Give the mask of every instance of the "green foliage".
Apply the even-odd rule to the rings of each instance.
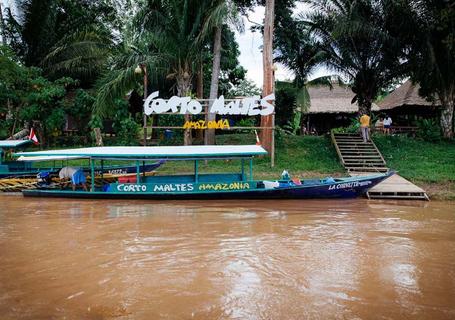
[[[438,99],[442,106],[440,122],[445,138],[453,137],[453,123],[452,118],[454,113],[455,85],[455,28],[454,24],[455,18],[455,7],[452,1],[429,0],[427,1],[415,0],[392,2],[393,20],[389,27],[399,36],[403,49],[403,58],[413,81],[419,83],[420,87],[419,94],[431,100]]]
[[[138,145],[139,136],[138,138],[138,136],[140,127],[131,117],[127,117],[127,118],[120,121],[117,133],[116,139],[116,143],[119,145]]]
[[[242,79],[237,82],[237,84],[230,88],[228,93],[226,95],[227,98],[240,97],[249,97],[259,95],[261,94],[261,90],[257,87],[255,83],[247,79]]]
[[[356,95],[352,101],[357,101],[361,112],[369,112],[373,101],[383,87],[387,87],[395,78],[403,76],[404,70],[401,59],[401,47],[395,33],[388,29],[389,2],[369,0],[363,1],[352,0],[344,1],[328,0],[330,1],[311,1],[315,10],[301,18],[308,22],[315,40],[323,53],[322,59],[330,68],[347,76],[352,84],[352,90]]]
[[[352,118],[351,121],[350,125],[346,127],[341,127],[333,128],[331,131],[334,133],[359,133],[360,131],[360,124],[358,119],[356,118]]]
[[[170,126],[183,127],[184,123],[184,117],[180,116],[182,115],[177,115],[166,114],[162,115],[159,115],[158,122],[160,127],[161,126]]]
[[[113,30],[118,30],[117,18],[114,6],[105,0],[80,1],[66,0],[21,0],[22,20],[16,20],[12,15],[8,15],[6,21],[6,34],[8,42],[13,44],[17,54],[24,61],[27,66],[43,67],[45,75],[50,75],[55,79],[66,75],[80,80],[83,84],[92,83],[106,63],[112,51],[113,43]]]
[[[275,124],[281,127],[288,125],[294,117],[296,104],[297,95],[299,90],[292,83],[284,82],[277,82],[276,87],[275,94],[276,98],[275,103]]]
[[[261,179],[276,179],[280,177],[283,169],[287,169],[292,177],[314,177],[331,175],[336,176],[345,175],[344,170],[339,161],[334,148],[329,139],[321,136],[296,136],[284,134],[280,136],[276,136],[276,147],[275,168],[270,168],[270,157],[262,157],[254,160],[254,177]],[[210,160],[207,165],[202,162],[199,163],[201,172],[228,172],[232,170],[236,171],[240,170],[240,165],[239,161],[216,161]],[[255,144],[255,136],[252,131],[247,134],[226,134],[217,136],[217,143],[221,145]],[[168,163],[159,170],[163,173],[182,172],[192,172],[194,164],[190,162],[175,161]]]
[[[389,167],[397,170],[399,174],[412,181],[433,182],[455,182],[455,152],[455,142],[441,141],[437,143],[424,141],[404,136],[387,136],[381,135],[374,138],[375,143],[383,155]]]
[[[441,134],[441,130],[437,122],[433,119],[422,119],[417,121],[418,130],[417,131],[417,136],[422,139],[426,141],[433,142],[440,141],[442,137]]]

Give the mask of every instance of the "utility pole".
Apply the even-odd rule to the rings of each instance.
[[[274,22],[274,12],[275,0],[266,0],[263,39],[263,88],[262,95],[264,97],[274,92],[274,77],[273,54],[273,44]],[[262,129],[261,134],[261,141],[263,146],[269,153],[271,157],[271,165],[274,166],[274,114],[261,117],[261,127],[266,127],[266,129]]]

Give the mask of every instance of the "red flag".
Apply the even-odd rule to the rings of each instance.
[[[30,131],[29,140],[31,140],[35,145],[39,145],[39,142],[33,128],[32,127]]]

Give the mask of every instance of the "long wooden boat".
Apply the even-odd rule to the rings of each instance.
[[[260,146],[189,146],[167,147],[101,147],[50,151],[17,153],[23,158],[38,156],[84,156],[90,158],[91,168],[91,177],[95,176],[95,162],[106,159],[115,160],[128,160],[136,161],[137,171],[135,180],[130,182],[118,181],[105,184],[102,189],[97,188],[93,182],[91,191],[79,191],[52,189],[35,189],[22,191],[24,196],[47,197],[111,199],[153,199],[162,200],[169,199],[173,200],[180,199],[298,199],[321,198],[351,198],[363,195],[371,188],[380,182],[394,174],[394,172],[382,173],[369,176],[358,177],[311,179],[302,180],[298,179],[274,180],[254,180],[253,175],[253,158],[268,153]],[[194,162],[194,173],[190,174],[143,176],[140,172],[140,162],[159,159],[169,161],[190,160]],[[240,160],[240,172],[232,173],[215,173],[207,174],[199,172],[199,160],[232,159]],[[248,160],[249,166],[249,172],[245,171],[245,164]]]
[[[38,187],[38,182],[36,178],[39,172],[49,172],[55,184],[59,184],[58,178],[58,174],[61,168],[68,165],[68,161],[89,159],[87,157],[73,156],[69,157],[59,156],[49,157],[51,156],[42,157],[38,156],[25,158],[21,161],[6,159],[7,153],[11,150],[16,150],[27,146],[32,141],[28,140],[0,140],[0,192],[19,192],[26,189],[32,189]],[[113,182],[124,176],[136,173],[137,169],[136,165],[103,165],[103,164],[95,170],[95,184],[101,185],[102,180]],[[140,168],[141,172],[145,172],[149,175],[154,175],[153,171],[162,165],[163,161],[159,161],[151,163],[142,164]],[[36,167],[32,164],[46,161],[47,165],[52,164],[52,166],[42,166]],[[90,174],[90,167],[82,167],[85,173]]]

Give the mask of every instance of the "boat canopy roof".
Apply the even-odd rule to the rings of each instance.
[[[87,159],[90,157],[70,156],[21,156],[16,160],[21,161],[33,162],[46,161],[58,161],[62,160],[63,161],[68,160],[83,159]]]
[[[31,142],[31,140],[0,140],[0,148],[14,148],[27,144]]]
[[[50,157],[67,157],[101,159],[176,159],[219,158],[244,158],[267,154],[267,152],[262,146],[254,145],[226,145],[210,146],[205,145],[201,146],[157,146],[153,147],[141,146],[94,147],[88,148],[68,149],[28,152],[19,152],[14,155],[20,156],[19,160],[24,161],[29,161],[28,158],[33,157],[43,157],[48,158],[40,160],[51,160]]]

